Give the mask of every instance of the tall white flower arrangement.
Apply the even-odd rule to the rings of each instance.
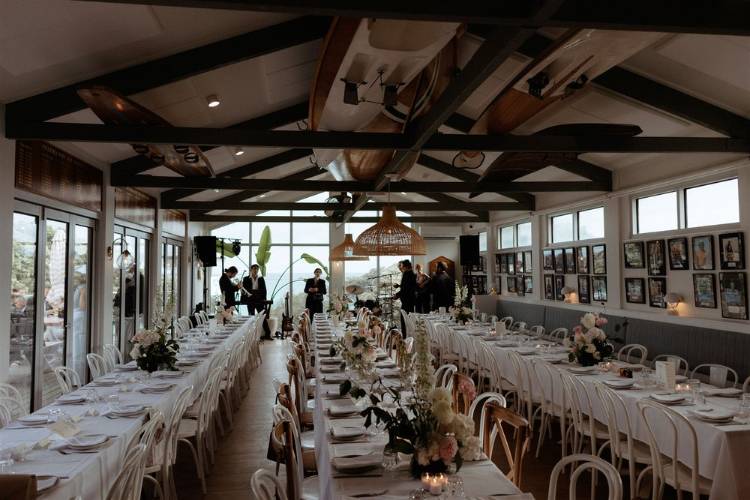
[[[417,318],[415,328],[415,336],[414,349],[415,353],[414,360],[414,365],[416,372],[416,393],[419,399],[426,400],[435,383],[434,370],[432,364],[434,358],[430,351],[429,337],[428,337],[424,318]]]

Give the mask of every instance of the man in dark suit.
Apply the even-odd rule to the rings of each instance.
[[[436,271],[433,275],[430,282],[432,290],[433,300],[433,308],[438,309],[442,307],[448,308],[454,305],[455,285],[453,279],[448,275],[445,263],[437,262]]]
[[[259,271],[259,265],[253,264],[250,268],[250,275],[244,278],[242,284],[245,291],[249,293],[248,296],[243,290],[241,300],[241,304],[247,305],[249,315],[255,315],[255,313],[264,310],[265,306],[264,302],[267,300],[267,290],[265,281],[263,277],[258,275]]]
[[[396,293],[395,298],[400,299],[401,303],[401,310],[408,313],[415,311],[415,307],[417,290],[417,285],[416,276],[412,268],[411,260],[407,259],[399,262],[399,268],[402,272],[402,276],[398,292]],[[402,335],[406,336],[406,325],[403,316],[401,316]]]
[[[314,277],[306,280],[304,291],[307,295],[305,307],[309,309],[311,318],[316,313],[322,313],[324,296],[327,292],[325,280],[321,279],[322,271],[319,267],[314,270]]]

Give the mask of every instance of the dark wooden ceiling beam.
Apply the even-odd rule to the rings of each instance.
[[[336,223],[340,222],[338,219],[326,217],[314,216],[307,217],[303,216],[269,216],[239,215],[235,214],[225,215],[195,214],[191,214],[190,220],[196,222],[262,222],[266,223],[277,222],[291,222],[298,223],[302,222],[317,223]],[[476,216],[421,216],[399,217],[400,221],[406,223],[419,223],[423,224],[428,223],[441,224],[489,222],[489,215],[480,217]],[[379,217],[354,217],[348,222],[357,223],[375,223],[379,221]]]
[[[384,189],[375,190],[372,183],[352,181],[319,180],[313,181],[277,179],[242,179],[183,177],[139,175],[113,181],[113,186],[150,187],[162,188],[169,187],[200,190],[211,189],[237,189],[257,191],[348,192],[366,193],[371,192],[388,192]],[[579,191],[609,191],[608,184],[589,181],[560,182],[556,181],[542,182],[487,182],[483,184],[458,182],[421,182],[397,181],[390,184],[392,191],[419,193],[423,192],[438,193],[507,192],[556,192]]]
[[[130,95],[178,81],[232,64],[322,38],[329,28],[330,18],[306,16],[216,42],[113,72],[13,102],[6,105],[6,122],[27,121],[43,121],[77,111],[87,107],[77,93],[78,88],[100,85],[110,87],[125,95]]]
[[[273,210],[318,211],[331,209],[332,205],[324,203],[276,202],[269,201],[232,202],[217,200],[211,201],[173,201],[162,203],[161,208],[187,210]],[[513,210],[523,210],[524,208],[521,204],[514,202],[469,202],[438,193],[427,193],[423,195],[434,199],[440,203],[424,202],[408,202],[398,201],[389,204],[396,205],[399,210],[406,211],[452,211],[483,212],[490,210],[504,211]],[[376,209],[382,209],[390,203],[384,202],[369,202],[366,206],[367,210]],[[335,205],[335,210],[349,210],[353,208],[353,203]]]
[[[446,2],[411,2],[376,0],[350,2],[313,0],[92,0],[121,3],[257,11],[356,17],[388,18],[492,24],[503,26],[528,26],[533,27],[552,26],[568,28],[573,27],[626,30],[733,35],[749,35],[750,6],[746,3],[733,0],[719,0],[711,2],[658,2],[639,0],[624,2],[593,2],[589,0],[567,0],[548,18],[536,19],[532,17],[542,3],[538,0],[501,0],[489,3],[481,2],[464,3]]]

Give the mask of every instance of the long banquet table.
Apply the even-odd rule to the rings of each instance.
[[[713,481],[710,498],[717,500],[739,500],[746,499],[750,490],[750,475],[745,471],[750,449],[750,424],[735,423],[730,425],[708,423],[693,417],[690,412],[696,406],[678,405],[670,408],[688,417],[696,431],[697,437],[700,475]],[[530,354],[529,346],[533,347],[536,342],[532,339],[530,344],[514,346],[500,340],[487,341],[488,326],[462,327],[433,318],[427,317],[434,324],[447,324],[455,335],[469,335],[487,342],[491,345],[503,377],[515,385],[517,376],[508,357],[504,354],[510,351],[523,352],[524,358],[532,359],[551,355],[540,351],[536,354]],[[628,419],[634,438],[648,444],[648,432],[637,407],[638,401],[662,389],[631,389],[617,391],[627,406],[627,415],[618,415],[618,422],[624,427],[624,418]],[[596,372],[588,375],[576,375],[590,390],[590,394],[594,394],[594,382],[618,377],[615,373]],[[716,397],[706,397],[706,406],[736,410],[739,402],[736,398]],[[678,450],[679,460],[692,467],[692,444],[683,436]],[[539,381],[545,394],[561,394],[562,388],[560,378],[549,380],[543,377]],[[591,399],[595,419],[607,423],[605,408],[594,395]],[[664,426],[664,432],[655,433],[662,440],[665,450],[671,447],[670,434]],[[707,391],[713,387],[708,384],[701,384]]]
[[[420,482],[412,478],[408,469],[408,461],[403,461],[395,471],[385,472],[381,469],[366,473],[348,475],[338,473],[331,463],[332,458],[356,454],[381,453],[387,441],[387,435],[369,435],[364,439],[351,442],[335,442],[331,437],[331,429],[333,425],[350,426],[364,426],[364,418],[359,416],[347,418],[331,418],[327,410],[333,405],[354,405],[350,399],[329,398],[329,394],[338,392],[338,383],[326,383],[326,378],[333,374],[320,372],[321,363],[316,363],[315,411],[314,416],[316,458],[320,489],[320,499],[342,500],[355,495],[378,493],[377,498],[409,498],[409,493],[420,487]],[[467,497],[486,497],[498,495],[510,500],[514,498],[533,499],[529,494],[521,494],[520,490],[488,459],[474,462],[465,462],[457,474],[462,478]],[[313,326],[314,338],[319,327],[324,328],[335,336],[343,336],[343,327],[335,327],[322,316],[316,316]],[[316,350],[318,357],[325,356],[328,347]]]
[[[218,327],[209,336],[223,337],[223,342],[214,344],[215,348],[196,365],[181,368],[185,373],[180,377],[158,380],[173,383],[174,387],[167,392],[152,394],[141,393],[137,390],[152,381],[148,378],[131,386],[131,391],[121,392],[119,386],[105,387],[88,384],[83,389],[94,389],[104,402],[73,405],[49,405],[38,410],[36,414],[48,414],[53,409],[61,410],[74,419],[82,418],[76,424],[82,433],[104,434],[110,437],[109,445],[93,453],[62,454],[51,446],[44,449],[33,449],[23,462],[17,462],[11,466],[9,472],[20,474],[50,475],[59,477],[58,484],[43,493],[42,498],[66,500],[79,496],[86,500],[105,498],[122,465],[127,444],[137,433],[144,421],[144,416],[133,418],[110,418],[101,414],[107,411],[106,397],[118,393],[121,404],[141,404],[161,411],[169,422],[176,398],[184,387],[193,385],[193,399],[197,398],[204,382],[208,376],[208,370],[212,360],[245,335],[254,324],[254,317],[224,328]],[[23,427],[12,423],[0,430],[0,447],[35,444],[47,438],[55,439],[54,434],[46,427],[37,428]],[[97,416],[87,415],[92,408],[102,412]],[[134,372],[122,372],[123,379],[129,377]]]

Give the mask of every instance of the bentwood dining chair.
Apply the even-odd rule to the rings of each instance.
[[[507,402],[505,398],[502,394],[495,392],[485,392],[478,395],[471,404],[467,415],[475,422],[480,422],[478,433],[478,435],[480,442],[484,443],[484,426],[480,424],[485,421],[487,410],[487,405],[493,403],[502,407],[507,407]],[[477,420],[477,411],[479,411],[479,417]],[[493,443],[495,438],[492,437]]]
[[[586,471],[594,472],[599,471],[606,478],[609,488],[607,500],[621,500],[623,487],[621,478],[616,469],[609,463],[598,457],[585,454],[575,454],[563,458],[556,464],[551,473],[548,491],[548,500],[558,500],[565,497],[569,500],[575,500],[579,498],[577,494],[577,486],[578,480],[582,473]],[[575,467],[570,477],[570,481],[568,496],[559,497],[557,493],[557,486],[559,475],[569,464],[573,464]]]
[[[11,412],[9,409],[2,405],[0,405],[0,428],[4,427],[10,423],[13,419]]]
[[[567,328],[561,327],[553,329],[548,335],[548,338],[555,341],[561,342],[567,337],[569,332]]]
[[[746,393],[750,391],[750,376],[748,376],[745,380],[742,387],[743,393]]]
[[[689,366],[687,360],[679,356],[670,354],[661,354],[654,357],[652,361],[652,366],[655,368],[657,361],[665,361],[673,363],[675,366],[676,374],[679,375],[688,376]]]
[[[143,477],[143,470],[145,465],[146,447],[144,444],[138,444],[127,450],[123,464],[110,490],[107,495],[107,500],[139,500],[141,496]]]
[[[647,357],[648,349],[644,346],[640,344],[627,344],[620,348],[616,356],[619,360],[630,363],[634,363],[643,365]]]
[[[296,427],[290,420],[282,420],[276,425],[272,434],[272,438],[277,446],[283,447],[287,482],[287,498],[296,499],[314,500],[319,498],[319,485],[318,476],[304,477],[304,467],[301,459],[302,455],[300,440]]]
[[[0,397],[0,405],[6,408],[14,420],[28,414],[28,411],[25,406],[22,402],[14,398],[10,397]]]
[[[107,373],[107,363],[105,358],[101,355],[94,353],[90,353],[86,355],[86,356],[92,379],[99,378]]]
[[[738,380],[738,374],[734,369],[720,364],[707,363],[698,365],[690,372],[690,378],[706,378],[706,371],[708,376],[707,379],[710,384],[720,388],[729,387],[736,387]]]
[[[509,468],[505,475],[520,489],[522,485],[523,460],[531,445],[531,430],[528,421],[520,415],[492,401],[485,406],[485,418],[481,424],[484,428],[482,446],[486,456],[492,458],[495,442],[499,437],[505,456],[505,460]],[[506,435],[504,425],[513,429],[513,446]]]
[[[450,388],[452,381],[453,374],[457,372],[458,368],[452,364],[445,364],[436,369],[435,374],[435,386],[437,387]]]
[[[258,469],[253,475],[251,479],[251,490],[253,497],[257,500],[288,500],[285,490],[280,480],[269,471],[265,469]]]
[[[670,408],[644,397],[636,403],[646,428],[650,446],[652,465],[651,471],[653,475],[652,486],[652,500],[662,500],[666,484],[676,490],[678,498],[683,498],[683,491],[689,491],[696,500],[701,495],[709,496],[713,482],[699,474],[700,468],[697,433],[690,420],[683,415]],[[684,463],[688,456],[690,463]]]
[[[106,344],[103,349],[104,358],[107,363],[108,367],[108,371],[114,370],[115,366],[122,363],[123,359],[120,350],[115,346],[111,344]]]
[[[9,384],[5,383],[0,383],[0,397],[10,399],[16,402],[16,405],[20,414],[17,416],[25,416],[28,412],[27,404],[25,403],[23,398],[19,390],[15,387]]]

